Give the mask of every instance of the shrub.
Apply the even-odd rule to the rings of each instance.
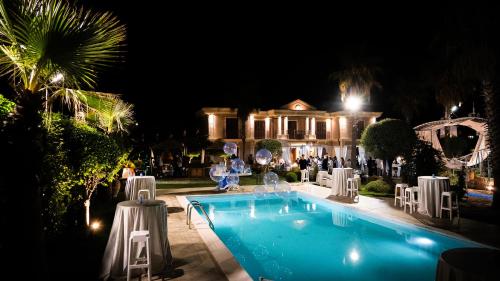
[[[368,183],[365,187],[366,190],[368,191],[382,193],[389,193],[391,189],[391,186],[387,183],[384,181],[379,179],[379,180],[372,181]]]
[[[285,178],[287,182],[297,182],[298,180],[297,174],[294,172],[289,172],[285,174]]]
[[[4,96],[0,94],[0,119],[2,119],[14,110],[15,106],[15,103],[5,98]]]
[[[282,146],[281,142],[276,140],[270,139],[265,139],[260,141],[256,142],[256,146],[255,150],[257,151],[264,148],[270,151],[273,156],[274,159],[282,154]]]

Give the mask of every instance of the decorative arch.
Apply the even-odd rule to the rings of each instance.
[[[488,145],[487,124],[487,119],[476,117],[463,117],[461,118],[434,121],[422,124],[414,127],[418,137],[422,140],[430,142],[435,149],[443,153],[443,159],[445,159],[445,165],[449,168],[460,168],[463,164],[468,167],[477,165],[487,158],[490,152]],[[445,157],[442,147],[437,134],[437,131],[451,126],[460,126],[458,125],[468,127],[476,131],[479,136],[478,140],[472,153],[458,158],[452,158],[452,159]]]

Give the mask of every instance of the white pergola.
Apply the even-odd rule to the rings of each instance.
[[[487,124],[487,119],[476,117],[463,117],[461,118],[451,119],[434,121],[422,124],[418,126],[414,127],[418,137],[422,140],[430,142],[434,148],[442,153],[445,160],[445,164],[448,168],[457,169],[464,165],[468,167],[480,164],[489,155],[490,151],[488,147]],[[458,158],[454,158],[450,159],[445,157],[437,133],[438,130],[451,126],[466,126],[476,131],[479,137],[474,150],[471,154],[465,155]],[[469,157],[468,161],[464,161]]]

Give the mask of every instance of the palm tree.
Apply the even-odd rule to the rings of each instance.
[[[478,87],[485,100],[485,111],[488,122],[488,139],[491,152],[490,156],[493,164],[493,176],[496,187],[493,196],[493,208],[500,208],[500,198],[498,185],[500,184],[500,165],[496,165],[500,160],[500,117],[498,111],[500,104],[500,99],[495,86],[498,81],[498,72],[495,51],[499,47],[492,44],[495,42],[496,30],[491,28],[496,25],[492,22],[497,18],[490,6],[480,6],[476,12],[463,8],[463,13],[457,13],[454,20],[448,20],[449,25],[445,25],[442,32],[438,33],[432,45],[439,51],[439,57],[443,64],[441,77],[446,77],[437,81],[438,88],[452,89],[447,91],[446,99],[453,99],[453,95],[461,98],[474,94],[474,88]],[[475,13],[476,17],[469,17]]]
[[[97,126],[103,130],[108,134],[124,132],[127,133],[130,126],[135,122],[133,114],[133,105],[127,103],[123,101],[115,94],[92,92],[85,92],[85,99],[89,118],[97,123]]]
[[[10,223],[12,228],[21,230],[26,246],[13,250],[31,253],[27,268],[31,268],[39,276],[44,278],[46,267],[39,261],[44,261],[43,252],[44,243],[41,222],[41,202],[42,192],[40,188],[41,162],[44,154],[45,140],[41,114],[44,103],[53,95],[68,93],[73,107],[79,108],[76,90],[85,88],[92,89],[96,85],[98,73],[121,59],[120,47],[125,38],[125,28],[111,13],[97,13],[75,7],[63,0],[0,0],[0,76],[8,76],[17,95],[15,114],[9,119],[7,127],[1,132],[0,155],[12,161],[0,163],[0,170],[10,176],[0,179],[0,193],[4,193],[9,207],[16,207],[14,198],[23,198],[30,207],[18,216],[3,221]],[[9,189],[4,189],[3,186],[15,186],[15,193]],[[9,212],[0,209],[2,215]],[[76,89],[73,92],[62,89]]]
[[[346,97],[351,96],[349,95],[354,94],[362,97],[368,102],[370,101],[371,91],[374,88],[381,88],[381,84],[377,81],[376,76],[381,70],[377,67],[373,66],[369,66],[365,64],[354,64],[342,70],[335,72],[330,75],[330,79],[338,81],[339,88],[342,102],[344,102]]]

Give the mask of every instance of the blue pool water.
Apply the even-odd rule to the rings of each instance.
[[[203,205],[215,225],[215,232],[253,279],[257,280],[261,277],[273,280],[406,280],[430,281],[435,279],[435,272],[439,255],[444,250],[460,247],[482,247],[478,244],[444,235],[414,226],[373,217],[347,207],[310,196],[302,193],[293,192],[287,195],[269,194],[258,197],[252,194],[205,196],[188,196],[188,201],[197,200]]]

